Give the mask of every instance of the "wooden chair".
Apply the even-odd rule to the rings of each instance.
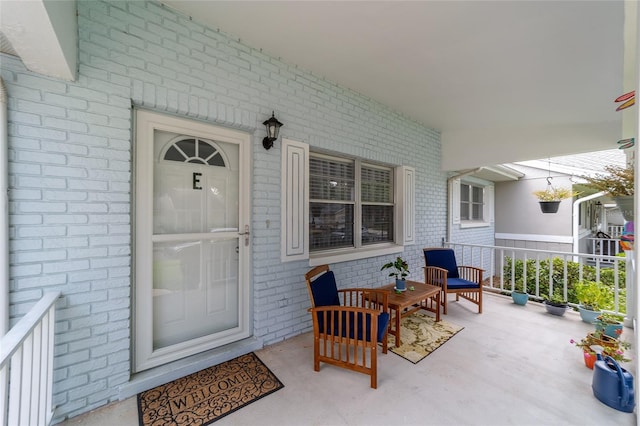
[[[478,313],[482,313],[482,296],[483,292],[482,283],[482,275],[484,270],[476,267],[468,266],[458,266],[456,262],[455,254],[453,250],[449,248],[423,248],[426,266],[424,267],[425,279],[425,283],[438,286],[442,288],[441,303],[443,306],[443,313],[447,315],[447,302],[448,294],[455,293],[457,302],[461,297],[470,301],[478,306]]]
[[[319,371],[321,362],[370,375],[372,388],[377,388],[377,344],[382,343],[382,352],[387,354],[387,336],[389,319],[388,306],[388,292],[383,290],[353,288],[338,290],[333,272],[329,270],[329,265],[321,265],[310,270],[305,276],[311,302],[310,311],[312,315],[314,340],[314,370]]]

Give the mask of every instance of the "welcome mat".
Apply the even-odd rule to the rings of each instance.
[[[395,347],[395,337],[388,334],[388,346],[389,350],[416,364],[445,343],[452,337],[464,328],[460,326],[444,321],[435,322],[436,319],[420,311],[401,319],[401,347]]]
[[[247,405],[284,387],[280,381],[261,361],[253,352],[220,364],[138,394],[139,426],[150,426],[171,425],[175,426],[190,425],[208,425],[225,416]]]

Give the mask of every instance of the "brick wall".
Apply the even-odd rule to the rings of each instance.
[[[57,406],[57,419],[73,416],[117,399],[117,388],[129,380],[131,341],[131,282],[132,105],[195,118],[252,133],[252,243],[253,333],[268,345],[309,330],[308,297],[302,275],[309,269],[308,262],[280,263],[280,142],[268,152],[262,148],[263,122],[274,110],[284,124],[281,135],[323,149],[397,165],[410,165],[416,168],[416,245],[406,247],[404,255],[411,265],[411,278],[422,279],[422,247],[438,245],[446,232],[446,176],[440,170],[440,134],[359,94],[247,46],[230,37],[153,2],[78,2],[79,24],[79,76],[76,82],[59,81],[29,72],[18,59],[3,55],[1,72],[9,95],[11,318],[14,323],[50,288],[63,291],[57,308],[54,402]],[[379,270],[386,258],[374,258],[332,265],[342,285],[381,285],[387,278]]]

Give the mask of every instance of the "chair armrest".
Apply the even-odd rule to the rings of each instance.
[[[425,283],[433,285],[440,287],[446,291],[447,287],[447,278],[448,272],[446,269],[434,266],[424,266]]]
[[[480,285],[482,281],[482,277],[484,270],[480,268],[469,266],[458,266],[458,269],[460,277],[461,278],[474,282]]]
[[[318,307],[308,308],[308,312],[314,313],[325,312],[360,312],[366,314],[370,314],[376,316],[381,313],[379,310],[375,309],[360,307],[345,306],[333,305],[323,306]]]

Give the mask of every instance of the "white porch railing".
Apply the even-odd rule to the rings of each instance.
[[[16,324],[8,332],[0,341],[0,413],[2,417],[0,422],[1,426],[34,426],[49,425],[53,415],[52,401],[55,304],[61,292],[49,292]]]
[[[626,257],[561,252],[520,248],[454,243],[444,242],[445,246],[454,248],[458,265],[468,265],[483,268],[486,289],[510,294],[515,288],[515,269],[516,261],[521,260],[525,265],[529,261],[533,261],[533,267],[522,269],[523,281],[532,283],[527,274],[533,274],[534,292],[530,291],[531,283],[528,288],[531,299],[541,300],[543,296],[541,289],[542,282],[548,282],[548,296],[552,295],[555,286],[561,285],[564,298],[569,301],[571,306],[578,306],[570,297],[570,284],[576,284],[570,279],[600,281],[606,275],[608,280],[613,281],[614,297],[614,309],[610,312],[621,313],[626,312],[626,283],[620,276],[621,269],[626,267]],[[547,275],[542,280],[540,261],[558,258],[558,260],[549,262]],[[505,265],[510,272],[511,276],[505,276]],[[570,275],[570,269],[577,268],[577,278],[574,271]]]
[[[622,252],[623,252],[620,247],[620,238],[586,238],[590,246],[590,253],[597,254],[597,255],[614,256]]]
[[[607,230],[607,234],[611,236],[613,238],[619,238],[622,234],[624,230],[624,225],[608,225]]]

